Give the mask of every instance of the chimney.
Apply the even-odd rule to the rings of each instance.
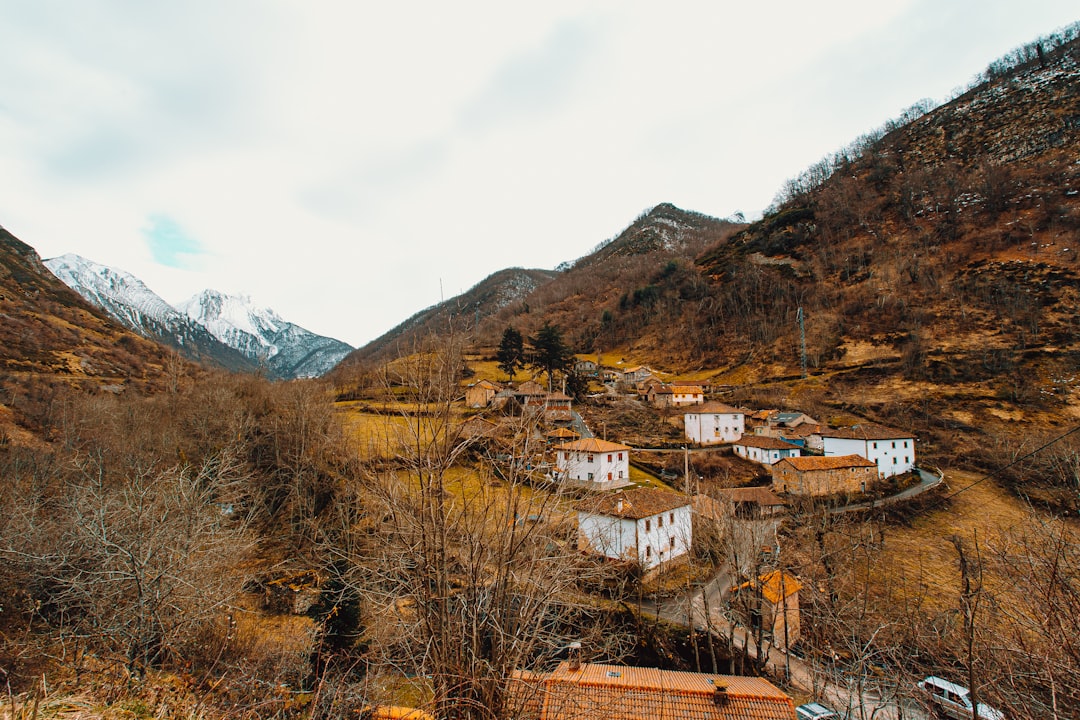
[[[728,690],[727,685],[719,682],[717,682],[714,688],[713,699],[714,704],[718,707],[723,707],[727,705],[728,699]]]
[[[569,670],[576,672],[581,670],[581,652],[582,646],[580,642],[574,641],[568,646],[569,652]]]

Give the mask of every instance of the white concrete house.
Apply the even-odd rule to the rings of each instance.
[[[579,550],[600,554],[612,559],[638,562],[644,571],[662,570],[665,565],[674,561],[685,561],[692,542],[692,517],[691,502],[688,497],[671,491],[653,488],[637,487],[610,494],[602,495],[586,499],[577,505]]]
[[[732,444],[733,452],[741,457],[769,466],[785,458],[801,456],[801,448],[778,438],[745,434]]]
[[[879,478],[885,478],[914,470],[916,461],[915,450],[915,438],[912,433],[866,424],[861,424],[845,429],[821,429],[820,434],[824,456],[841,456],[855,454],[874,462],[877,466]]]
[[[629,484],[629,446],[594,438],[588,438],[562,444],[555,447],[555,463],[558,479],[566,482],[596,489],[612,489],[622,487]]]
[[[730,443],[740,438],[745,433],[745,414],[740,410],[719,402],[709,402],[684,413],[684,430],[686,438],[692,442],[703,445]]]

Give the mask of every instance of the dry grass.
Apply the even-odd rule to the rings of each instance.
[[[949,492],[954,494],[948,503],[936,510],[918,517],[907,527],[888,529],[878,572],[893,574],[891,578],[877,577],[877,584],[883,588],[888,581],[894,583],[893,600],[898,599],[897,594],[925,593],[924,605],[928,610],[941,611],[955,608],[959,597],[960,583],[957,554],[950,539],[954,534],[963,539],[966,547],[971,547],[977,536],[980,546],[999,546],[1006,541],[1005,532],[1028,521],[1035,511],[990,479],[981,481],[982,475],[959,471],[950,471],[946,475]],[[985,582],[988,589],[1002,590],[1000,578],[987,577]]]

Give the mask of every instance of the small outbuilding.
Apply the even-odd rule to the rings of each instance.
[[[771,468],[773,491],[798,496],[825,496],[846,493],[866,492],[877,479],[877,464],[859,455],[852,454],[843,456],[811,456],[786,458],[773,464]]]

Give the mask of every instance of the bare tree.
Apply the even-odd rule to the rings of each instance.
[[[577,551],[573,519],[562,493],[528,469],[540,455],[528,417],[520,419],[505,432],[500,458],[482,453],[480,462],[466,462],[477,439],[464,432],[451,403],[457,396],[458,349],[453,346],[413,356],[399,391],[409,398],[396,417],[386,417],[386,441],[396,448],[394,462],[372,465],[341,505],[341,527],[324,548],[329,562],[362,599],[367,633],[373,638],[368,658],[369,676],[380,671],[429,676],[436,716],[452,718],[501,717],[509,713],[507,687],[515,670],[542,667],[578,640],[602,657],[617,658],[623,650],[619,633],[605,633],[605,614],[579,589],[603,568]]]

